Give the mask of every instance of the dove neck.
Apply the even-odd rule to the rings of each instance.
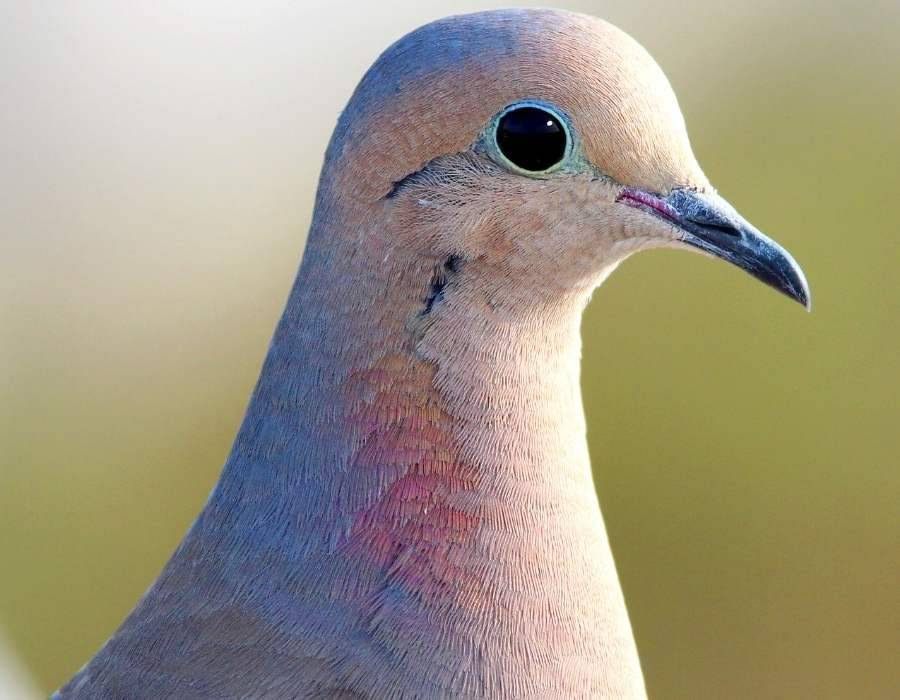
[[[532,302],[537,294],[490,292],[497,275],[474,259],[456,261],[441,273],[441,259],[413,258],[389,247],[364,254],[314,228],[301,268],[228,463],[194,536],[221,540],[228,557],[252,557],[264,551],[268,584],[312,625],[332,634],[337,618],[318,619],[322,601],[339,597],[348,627],[368,620],[365,634],[377,636],[387,648],[422,650],[404,669],[428,669],[435,657],[477,675],[537,664],[530,681],[565,698],[556,661],[539,662],[527,650],[548,643],[555,659],[583,659],[578,678],[561,680],[582,688],[599,672],[641,678],[631,630],[593,484],[579,384],[580,318],[588,290],[554,302]],[[453,639],[470,639],[472,649],[491,650],[487,657],[456,647]],[[433,296],[435,272],[448,278]],[[504,676],[504,684],[522,680]]]
[[[321,201],[300,268],[242,425],[211,505],[235,512],[234,497],[244,498],[248,487],[258,491],[252,502],[270,502],[270,512],[291,512],[299,528],[336,547],[367,529],[385,528],[394,539],[409,521],[441,529],[457,516],[496,523],[519,523],[530,540],[539,536],[541,527],[553,520],[563,540],[584,536],[584,527],[570,527],[575,522],[590,524],[593,532],[603,531],[593,483],[580,388],[580,320],[590,292],[606,273],[564,292],[547,293],[543,279],[503,280],[496,270],[476,256],[414,254],[409,251],[409,238],[375,222],[350,227]],[[436,512],[443,512],[448,522],[433,522]]]
[[[364,252],[343,237],[324,235],[314,227],[295,286],[274,338],[225,477],[242,479],[263,460],[268,476],[282,487],[269,493],[296,499],[303,493],[333,505],[316,523],[355,521],[406,478],[413,480],[419,472],[440,473],[459,487],[452,497],[502,508],[549,513],[578,501],[599,521],[585,439],[585,427],[580,388],[580,320],[590,289],[579,289],[547,301],[537,289],[497,290],[495,270],[483,268],[477,258],[412,256],[390,244],[390,236],[367,240]],[[432,486],[444,494],[446,484]]]
[[[587,287],[544,299],[540,280],[497,286],[498,273],[475,258],[411,255],[389,232],[368,231],[365,248],[338,226],[313,226],[300,270],[242,426],[210,506],[213,511],[243,514],[243,503],[266,504],[265,513],[289,515],[298,556],[344,548],[379,552],[377,566],[387,566],[392,556],[415,545],[424,530],[446,542],[486,547],[480,532],[493,531],[512,538],[509,549],[532,561],[556,547],[568,552],[594,551],[588,558],[614,573],[593,483],[580,388],[580,318],[591,290]],[[271,526],[248,512],[241,517],[265,533],[247,534],[247,523],[236,530],[262,543],[271,539]]]

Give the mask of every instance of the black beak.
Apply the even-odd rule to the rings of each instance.
[[[801,268],[786,250],[758,230],[736,212],[724,199],[714,194],[705,194],[686,189],[674,189],[666,199],[637,190],[626,189],[619,197],[619,201],[651,213],[677,226],[682,232],[681,241],[704,252],[731,262],[756,278],[805,306],[809,310],[811,305],[809,288]]]

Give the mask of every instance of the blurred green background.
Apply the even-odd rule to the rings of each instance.
[[[644,253],[627,262],[596,295],[585,320],[584,379],[591,446],[602,501],[652,698],[900,698],[900,469],[900,360],[900,235],[900,6],[897,2],[629,2],[558,2],[611,20],[639,39],[664,67],[679,95],[698,158],[713,182],[747,217],[791,250],[806,270],[814,293],[812,315],[728,266],[675,250]],[[338,113],[365,69],[388,43],[425,20],[492,5],[458,0],[395,3],[133,2],[5,3],[0,10],[0,392],[0,636],[7,636],[4,670],[21,663],[44,692],[61,684],[103,643],[148,586],[203,503],[223,463],[301,255],[323,150]]]

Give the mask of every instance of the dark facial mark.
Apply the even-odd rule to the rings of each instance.
[[[384,196],[384,199],[393,199],[415,179],[422,171],[415,171],[392,183],[392,186],[388,193]]]
[[[425,301],[425,306],[423,314],[427,314],[431,312],[435,304],[443,300],[446,287],[451,278],[459,272],[463,264],[463,257],[454,254],[446,258],[442,265],[435,267],[430,283],[429,291]]]

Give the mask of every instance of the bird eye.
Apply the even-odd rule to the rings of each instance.
[[[544,173],[554,168],[565,158],[569,144],[569,135],[563,119],[558,115],[541,106],[529,104],[510,107],[497,119],[495,129],[495,141],[500,154],[516,168],[529,173]]]

